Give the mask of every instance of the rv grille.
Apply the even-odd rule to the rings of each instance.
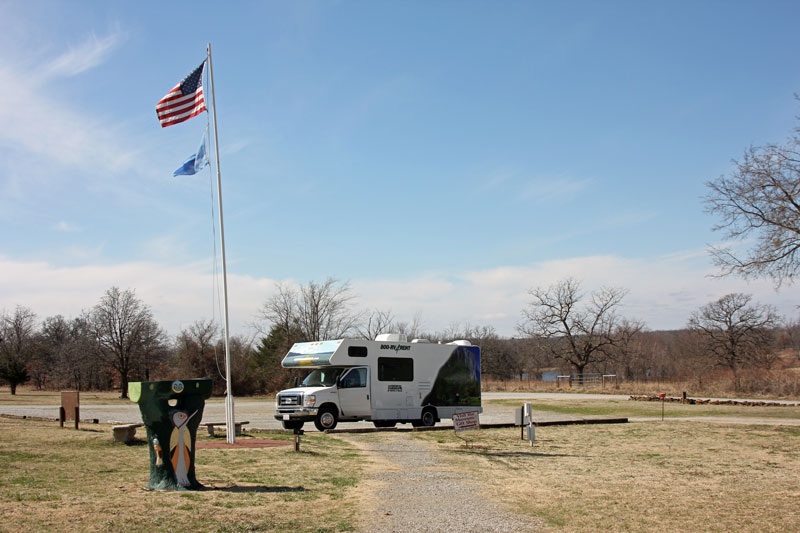
[[[286,394],[284,395],[278,395],[278,406],[281,407],[298,406],[302,405],[302,394]]]

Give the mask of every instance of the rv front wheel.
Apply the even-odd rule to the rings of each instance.
[[[335,428],[337,424],[337,418],[336,413],[331,407],[327,407],[320,410],[314,421],[316,428],[320,431],[331,430]]]

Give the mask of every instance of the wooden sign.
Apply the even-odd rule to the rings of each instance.
[[[59,416],[61,427],[63,427],[65,421],[72,420],[75,422],[75,428],[78,428],[80,414],[79,413],[79,391],[61,391],[61,404]]]

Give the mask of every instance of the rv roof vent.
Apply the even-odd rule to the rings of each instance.
[[[376,336],[375,340],[383,342],[407,342],[407,336],[403,334],[395,333],[388,333],[386,334],[381,334]]]
[[[455,340],[447,344],[453,345],[464,346],[471,346],[471,345],[470,341],[466,340]]]
[[[413,343],[429,343],[431,342],[427,339],[414,339],[410,342]]]

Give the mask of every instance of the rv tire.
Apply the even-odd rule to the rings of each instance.
[[[435,409],[431,408],[427,408],[423,410],[421,419],[422,425],[430,427],[434,426],[437,420],[436,413]]]
[[[319,431],[331,430],[335,428],[338,421],[336,411],[333,407],[324,407],[319,410],[317,417],[314,420],[314,424]]]

